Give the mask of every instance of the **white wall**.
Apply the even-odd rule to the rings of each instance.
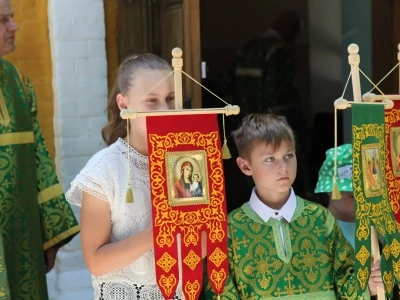
[[[105,46],[105,36],[104,9],[102,0],[49,0],[49,26],[53,71],[54,109],[55,151],[55,162],[59,178],[65,191],[69,188],[71,181],[84,166],[90,157],[104,146],[102,142],[100,131],[106,122],[107,84],[107,68]],[[81,300],[93,299],[93,294],[90,275],[83,261],[79,234],[73,241],[68,244],[59,251],[55,269],[48,274],[48,281],[50,298],[56,300]],[[80,215],[79,208],[72,207],[79,221]]]

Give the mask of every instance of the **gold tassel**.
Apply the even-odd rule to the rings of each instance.
[[[230,159],[232,157],[228,147],[227,145],[227,141],[225,133],[225,123],[224,114],[223,117],[223,127],[224,139],[224,143],[222,149],[222,158],[225,159]]]
[[[227,141],[225,139],[222,149],[222,155],[223,159],[230,159],[232,157],[231,154],[227,145]]]
[[[220,300],[220,296],[219,294],[217,299]]]
[[[130,185],[129,183],[127,192],[126,197],[126,203],[133,203],[133,192]]]
[[[338,148],[337,141],[337,110],[335,106],[334,113],[334,167],[333,182],[331,199],[334,200],[339,200],[341,199],[341,195],[337,182],[337,146]]]
[[[126,197],[126,203],[133,203],[134,201],[133,193],[130,182],[131,178],[130,177],[130,158],[129,139],[129,117],[127,120],[127,173],[128,187]]]
[[[331,195],[332,200],[340,200],[342,197],[337,183],[335,179],[333,183],[332,197]]]

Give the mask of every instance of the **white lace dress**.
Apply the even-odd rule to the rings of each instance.
[[[151,223],[151,206],[148,167],[148,158],[140,154],[120,139],[118,141],[94,155],[83,169],[72,182],[70,190],[66,194],[67,200],[72,204],[81,206],[82,190],[105,201],[109,202],[111,211],[111,243],[125,239],[147,228]],[[122,300],[141,299],[145,300],[164,299],[156,283],[154,252],[149,251],[138,259],[125,267],[113,272],[100,276],[91,276],[94,289],[94,300]],[[131,186],[134,193],[134,203],[126,203],[126,195],[128,184],[127,179],[127,151],[128,147],[130,152]],[[174,299],[182,299],[181,283],[179,284]]]

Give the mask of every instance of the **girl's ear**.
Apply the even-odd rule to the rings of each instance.
[[[251,168],[251,166],[249,162],[243,158],[241,157],[237,157],[236,162],[240,169],[245,175],[250,176],[252,175]]]
[[[119,109],[122,110],[127,109],[127,100],[120,92],[118,95],[117,93],[116,99]]]

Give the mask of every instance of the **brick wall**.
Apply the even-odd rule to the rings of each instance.
[[[53,70],[54,109],[55,159],[58,174],[64,189],[68,189],[72,180],[83,167],[92,155],[104,147],[101,138],[100,131],[106,122],[107,82],[107,67],[105,45],[104,9],[102,0],[81,0],[72,2],[69,0],[48,0],[49,29]],[[61,249],[59,253],[55,270],[48,275],[49,290],[51,299],[62,300],[84,300],[93,298],[90,275],[84,264],[79,235],[70,243]],[[77,208],[73,207],[78,220],[81,214]]]

